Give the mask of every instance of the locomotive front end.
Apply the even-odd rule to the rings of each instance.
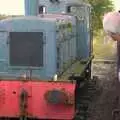
[[[49,0],[35,0],[37,1],[29,0],[25,0],[25,9],[26,17],[19,17],[11,18],[4,20],[0,21],[0,119],[14,119],[12,118],[23,120],[29,119],[48,120],[74,120],[82,118],[81,103],[80,94],[82,93],[81,89],[87,84],[91,77],[91,62],[93,58],[92,53],[92,39],[91,35],[90,14],[91,7],[83,2],[83,0],[74,0],[76,1],[68,0],[59,0],[55,1]],[[35,16],[28,16],[33,15]]]
[[[63,20],[58,24],[58,20],[55,19],[60,17],[58,15],[54,18],[49,15],[45,17],[26,17],[14,18],[1,21],[0,25],[2,26],[0,32],[0,64],[1,68],[0,69],[0,103],[1,107],[0,112],[0,118],[20,118],[43,119],[60,119],[69,120],[74,118],[75,112],[75,84],[73,81],[65,80],[60,80],[59,77],[55,81],[54,78],[55,74],[59,75],[64,69],[63,62],[67,62],[75,59],[74,55],[71,59],[70,55],[75,53],[75,43],[73,46],[73,51],[67,57],[63,58],[62,61],[58,62],[57,58],[63,57],[63,53],[58,55],[57,43],[61,43],[57,39],[56,33],[59,32],[59,35],[63,35],[62,31],[57,31],[58,29],[68,25],[68,22],[66,24],[65,20],[70,17],[63,16]],[[67,47],[72,47],[65,41],[60,44],[65,46],[64,50]],[[74,43],[74,39],[71,39],[71,46],[73,42]],[[72,20],[69,24],[72,25]],[[62,50],[61,48],[59,52]],[[59,63],[59,67],[57,66]],[[65,29],[68,30],[68,28]]]

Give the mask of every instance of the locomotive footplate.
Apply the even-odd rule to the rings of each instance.
[[[59,79],[69,80],[74,81],[75,80],[80,81],[84,81],[86,79],[90,79],[91,75],[91,64],[94,57],[93,55],[91,56],[87,59],[82,59],[78,61],[77,61],[69,68],[62,74],[60,75]]]

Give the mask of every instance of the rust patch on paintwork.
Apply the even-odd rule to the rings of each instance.
[[[64,90],[66,89],[57,90],[59,89],[55,89],[47,91],[44,95],[45,100],[49,103],[52,104],[59,104],[72,105],[75,103],[74,95],[73,95],[70,93],[66,91]],[[53,93],[57,92],[55,93],[60,95],[58,95],[58,96]],[[57,98],[58,97],[58,100]]]

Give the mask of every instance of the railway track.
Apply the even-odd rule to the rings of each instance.
[[[105,88],[106,90],[106,85],[108,88],[107,81],[108,83],[111,78],[111,76],[114,77],[116,76],[116,61],[114,60],[108,60],[98,59],[100,60],[95,60],[93,61],[92,74],[92,80],[91,80],[86,84],[85,88],[78,93],[80,94],[79,101],[80,99],[78,106],[78,110],[80,110],[78,117],[76,120],[100,120],[98,119],[90,119],[93,114],[93,113],[91,114],[92,111],[90,111],[91,104],[94,104],[94,101],[98,100],[97,99],[97,97],[101,96],[101,95]],[[114,109],[112,110],[117,110],[119,111],[120,109]],[[119,120],[117,119],[112,119],[115,120]],[[112,113],[111,111],[111,115],[112,117]],[[105,82],[107,84],[104,84]],[[110,84],[109,88],[111,86]],[[108,78],[109,80],[107,80]],[[104,83],[102,83],[103,81]],[[103,118],[102,120],[104,120]]]
[[[89,105],[93,99],[96,95],[97,87],[96,86],[97,78],[92,79],[94,80],[88,81],[88,82],[84,87],[80,89],[79,94],[80,94],[79,99],[80,100],[76,102],[78,103],[77,106],[77,111],[78,109],[77,118],[76,116],[75,120],[88,120],[89,114],[88,110],[89,106]]]

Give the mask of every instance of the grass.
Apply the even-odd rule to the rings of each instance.
[[[116,43],[117,42],[115,42],[111,39],[109,38],[111,37],[107,37],[102,30],[100,30],[94,35],[93,44],[93,52],[95,56],[95,58],[100,59],[107,59],[114,58],[116,53],[116,46],[115,48]]]

